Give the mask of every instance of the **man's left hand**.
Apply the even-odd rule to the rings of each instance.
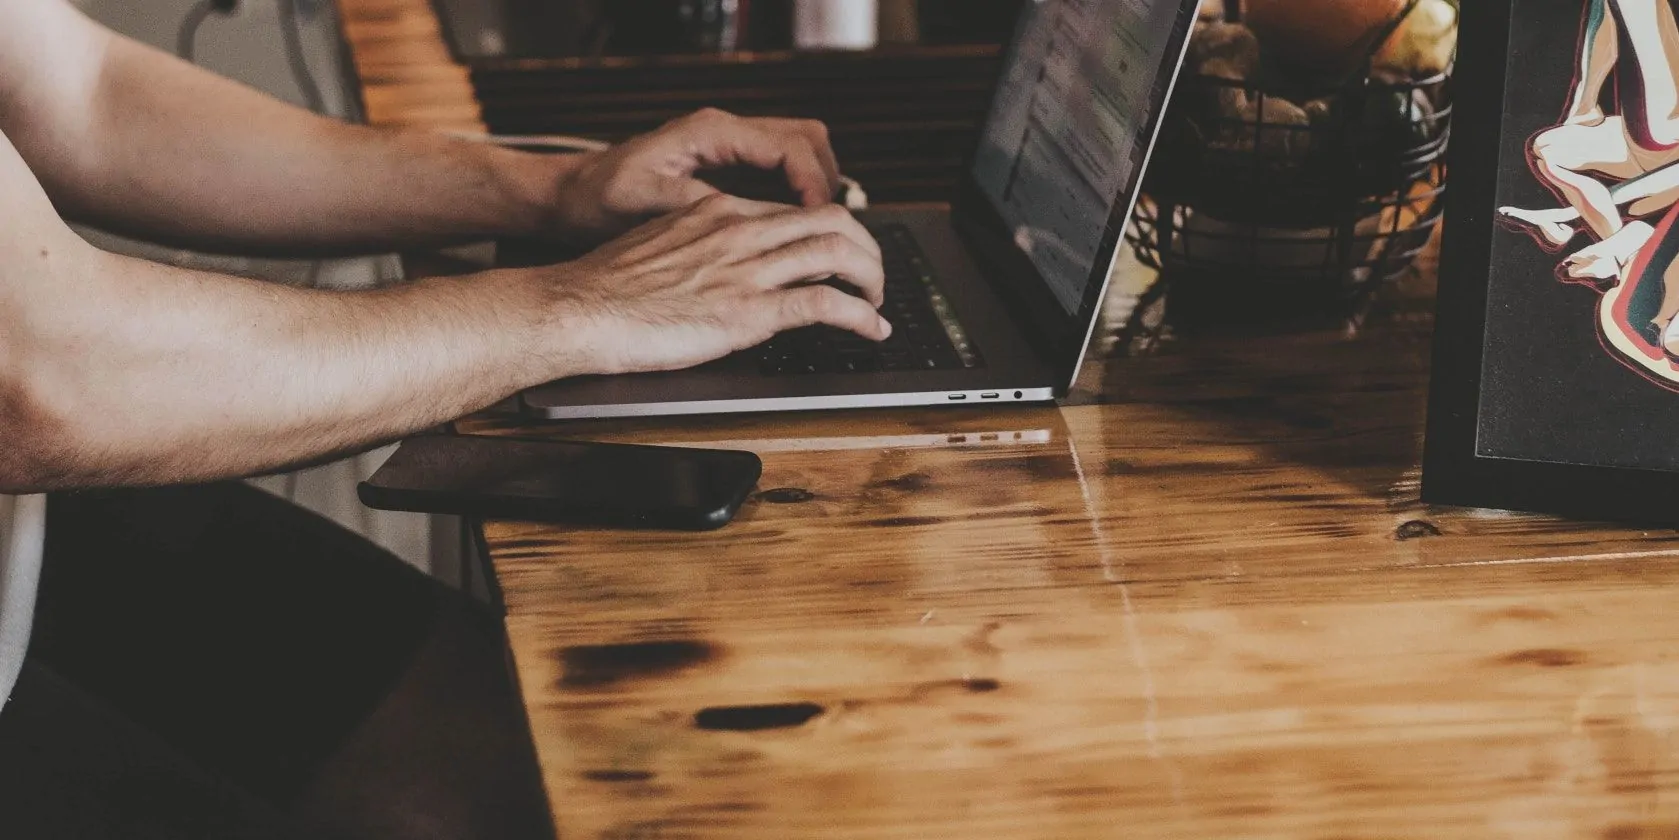
[[[671,122],[654,131],[578,161],[561,180],[550,224],[557,237],[583,245],[597,245],[651,218],[690,206],[719,190],[697,178],[700,171],[740,166],[783,171],[791,188],[806,208],[830,204],[839,187],[838,165],[824,124],[812,120],[744,118],[709,108]]]

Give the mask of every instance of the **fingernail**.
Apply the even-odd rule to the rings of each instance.
[[[891,323],[884,318],[878,318],[883,338],[890,337],[893,331]]]

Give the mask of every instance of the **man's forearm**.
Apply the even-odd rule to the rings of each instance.
[[[36,11],[98,70],[79,82],[72,77],[20,85],[0,110],[0,122],[65,215],[142,238],[207,249],[278,254],[336,253],[439,244],[479,237],[536,233],[550,226],[549,210],[567,164],[561,160],[423,133],[376,130],[321,118],[92,25],[69,9]]]
[[[431,281],[366,293],[331,293],[292,289],[187,271],[72,247],[42,258],[50,278],[12,284],[11,309],[0,316],[10,341],[11,386],[0,403],[0,427],[7,430],[11,451],[0,458],[6,491],[198,481],[247,475],[378,443],[456,418],[565,369],[564,360],[540,357],[536,313],[546,311],[521,275],[494,273],[471,278]]]

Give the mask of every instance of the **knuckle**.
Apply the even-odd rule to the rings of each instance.
[[[861,254],[861,250],[850,237],[840,232],[831,232],[822,235],[821,239],[828,252],[837,256],[853,256]]]
[[[800,124],[808,134],[812,137],[822,141],[827,141],[830,135],[828,127],[825,123],[819,120],[801,120]]]
[[[806,287],[788,294],[784,298],[785,310],[788,320],[795,324],[802,325],[814,323],[820,320],[822,303],[817,289],[813,287]]]
[[[708,106],[702,108],[695,112],[691,117],[697,121],[714,123],[725,121],[733,118],[732,114],[719,108]]]
[[[825,233],[807,240],[807,253],[814,260],[822,263],[822,270],[831,270],[838,267],[853,246],[845,236],[835,233]]]
[[[701,199],[696,206],[701,212],[714,215],[738,213],[738,201],[735,197],[722,193],[713,193]]]
[[[810,297],[804,289],[781,296],[783,320],[792,325],[802,325],[810,323],[814,320],[812,313],[813,308]]]
[[[815,320],[824,321],[834,318],[844,307],[846,295],[830,286],[816,286],[811,288],[809,295],[809,315]]]
[[[837,226],[846,227],[857,225],[860,230],[860,225],[855,219],[849,210],[840,204],[827,204],[809,211],[820,221]]]

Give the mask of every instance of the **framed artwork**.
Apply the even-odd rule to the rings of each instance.
[[[1679,0],[1478,0],[1462,4],[1449,175],[1451,187],[1444,234],[1423,489],[1430,502],[1658,523],[1679,521],[1679,252]]]

